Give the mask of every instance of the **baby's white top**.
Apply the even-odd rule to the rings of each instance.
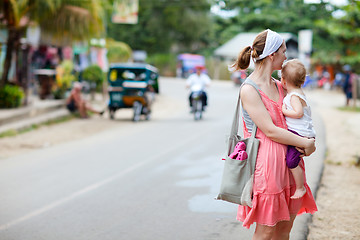
[[[311,116],[311,109],[306,98],[306,96],[293,91],[293,92],[288,93],[285,97],[283,101],[286,106],[288,110],[293,110],[293,109],[290,102],[291,96],[295,95],[302,99],[306,104],[306,105],[303,109],[304,115],[300,118],[295,118],[285,117],[288,128],[288,129],[292,130],[296,132],[300,135],[306,137],[315,137],[316,135],[315,129],[314,129]]]

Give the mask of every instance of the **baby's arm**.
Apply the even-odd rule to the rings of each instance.
[[[291,95],[290,103],[293,109],[294,110],[287,109],[285,104],[283,104],[282,109],[283,114],[287,117],[294,118],[300,118],[304,115],[303,106],[301,100],[298,96],[294,95],[292,97]]]

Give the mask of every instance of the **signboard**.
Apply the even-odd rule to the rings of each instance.
[[[310,68],[310,56],[312,49],[312,40],[313,34],[312,30],[308,29],[306,30],[300,30],[299,33],[298,37],[299,41],[298,40],[299,56],[299,60],[304,64],[306,69],[309,70]]]
[[[300,30],[299,33],[299,40],[298,42],[299,46],[299,50],[300,52],[309,53],[312,51],[312,40],[313,34],[312,30]]]
[[[40,41],[41,31],[39,26],[34,26],[36,27],[28,27],[26,31],[26,35],[27,41],[30,45],[37,47],[38,47]]]
[[[114,23],[123,24],[137,24],[138,22],[138,14],[139,4],[138,0],[114,0],[112,19],[113,24]]]

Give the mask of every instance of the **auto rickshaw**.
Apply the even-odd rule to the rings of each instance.
[[[157,68],[148,64],[142,63],[119,63],[115,64],[111,64],[109,69],[108,78],[109,88],[108,86],[109,100],[108,107],[111,119],[114,119],[115,111],[122,108],[133,108],[134,111],[132,120],[136,122],[140,120],[142,114],[144,115],[146,120],[150,120],[151,106],[155,93],[159,93],[159,89],[158,78],[159,76]]]

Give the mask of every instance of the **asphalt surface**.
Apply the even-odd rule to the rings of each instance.
[[[220,185],[223,163],[221,159],[224,153],[226,137],[230,129],[238,91],[231,83],[214,81],[209,90],[209,106],[203,120],[196,122],[190,114],[187,104],[187,92],[184,87],[184,81],[164,78],[161,82],[161,94],[170,102],[162,103],[166,107],[177,106],[167,114],[154,114],[151,121],[135,123],[119,120],[119,127],[79,141],[73,141],[0,161],[0,240],[19,239],[77,239],[185,239],[250,239],[254,228],[245,229],[235,220],[237,205],[214,200]],[[325,153],[325,133],[321,119],[315,113],[314,117],[317,133],[317,151],[310,157],[306,158],[307,181],[313,191],[317,190],[323,167],[323,160]],[[309,215],[303,215],[297,218],[290,239],[306,239]]]

